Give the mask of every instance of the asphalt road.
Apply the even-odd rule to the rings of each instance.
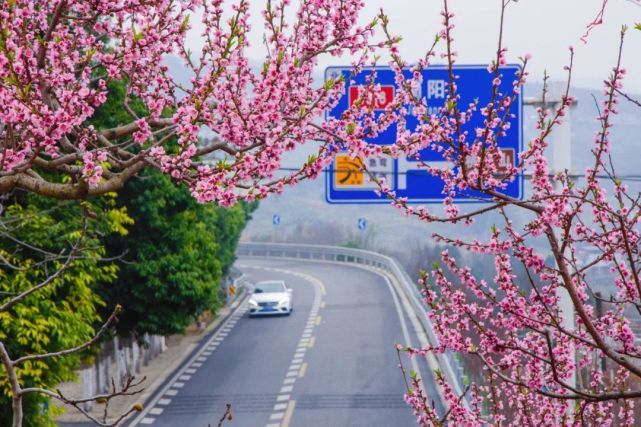
[[[249,282],[281,278],[294,292],[294,311],[290,316],[248,318],[245,304],[225,322],[192,358],[185,363],[146,405],[146,411],[128,425],[196,427],[216,426],[227,402],[232,404],[233,421],[225,421],[224,426],[254,427],[342,427],[347,426],[388,427],[417,425],[411,410],[403,401],[404,383],[399,367],[394,343],[418,345],[418,340],[411,322],[405,314],[400,314],[393,292],[383,276],[356,267],[297,260],[242,258],[237,263]],[[407,368],[418,368],[431,395],[436,395],[431,372],[424,360],[417,360],[412,367],[406,360]]]

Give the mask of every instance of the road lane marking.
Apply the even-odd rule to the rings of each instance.
[[[293,413],[296,402],[295,400],[291,400],[289,403],[287,410],[286,410],[284,419],[281,425],[281,427],[289,427]]]
[[[314,289],[314,300],[305,325],[302,336],[297,346],[293,359],[285,376],[280,392],[289,394],[281,394],[277,396],[277,403],[274,407],[269,421],[284,419],[280,424],[268,422],[266,427],[287,427],[290,423],[295,405],[295,400],[289,400],[293,391],[296,380],[304,376],[307,369],[308,364],[304,362],[304,357],[307,350],[313,347],[315,343],[315,339],[312,335],[315,326],[320,325],[320,317],[318,313],[321,306],[322,296],[326,294],[326,290],[324,284],[318,279],[312,276],[287,270],[276,268],[270,270],[302,278],[313,285]],[[266,268],[260,266],[238,265],[239,268],[249,268],[261,270],[266,270]],[[285,400],[289,401],[286,412],[281,412],[285,409],[284,402]]]
[[[243,314],[247,311],[247,302],[250,296],[246,295],[241,300],[237,300],[232,306],[233,311],[217,329],[215,333],[201,346],[197,349],[193,356],[177,368],[176,372],[162,389],[152,395],[152,397],[138,416],[131,421],[130,427],[134,427],[139,424],[150,424],[149,420],[153,423],[154,419],[146,416],[153,410],[158,409],[162,412],[163,408],[156,408],[156,405],[162,400],[168,405],[171,401],[170,399],[162,399],[166,396],[176,396],[181,388],[185,386],[185,381],[190,380],[192,376],[186,375],[188,369],[194,370],[202,366],[204,361],[212,354],[210,347],[218,344],[231,330],[238,320],[234,317]]]
[[[163,411],[163,408],[162,408],[155,407],[151,409],[149,413],[153,415],[161,415]]]
[[[274,420],[279,420],[283,419],[283,418],[285,414],[284,412],[277,412],[279,413],[274,413],[270,415],[270,420],[276,421]]]
[[[411,338],[409,334],[408,329],[403,312],[399,298],[390,279],[385,275],[381,274],[392,296],[401,325],[401,327],[406,345],[413,347]],[[413,369],[420,381],[421,386],[424,393],[424,384],[422,376],[420,372],[416,358],[410,358],[410,363]],[[413,325],[414,327],[417,325]]]
[[[322,301],[320,307],[321,309],[322,307],[322,309],[326,307],[326,302],[324,301]]]
[[[191,368],[187,369],[185,371],[186,374],[193,374],[197,372],[197,369]]]
[[[163,398],[158,401],[157,404],[162,405],[169,405],[171,403],[171,399]]]
[[[298,377],[301,378],[305,375],[308,365],[307,363],[303,363],[302,368],[301,366],[300,370],[298,374]]]

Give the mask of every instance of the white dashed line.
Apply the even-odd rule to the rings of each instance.
[[[247,268],[284,273],[302,278],[314,286],[314,300],[300,340],[295,351],[292,361],[286,374],[275,405],[270,416],[270,422],[266,424],[266,427],[281,427],[288,426],[292,416],[295,405],[295,400],[289,400],[297,379],[304,376],[307,364],[303,362],[306,351],[314,345],[315,340],[312,336],[313,330],[320,322],[320,318],[318,314],[322,301],[322,297],[325,293],[323,282],[309,275],[276,268],[243,265],[239,265],[238,268]],[[283,420],[278,423],[273,423],[274,420]]]
[[[209,340],[198,351],[188,362],[184,364],[182,370],[178,371],[160,393],[152,400],[138,417],[134,419],[131,425],[133,427],[139,424],[152,424],[156,419],[145,416],[148,414],[159,415],[163,412],[164,408],[155,407],[157,404],[165,406],[171,404],[171,399],[161,398],[164,396],[176,396],[181,388],[185,386],[186,382],[191,380],[192,376],[203,364],[233,328],[247,309],[245,305],[247,299],[245,299],[242,305],[236,308],[234,313],[226,320]]]

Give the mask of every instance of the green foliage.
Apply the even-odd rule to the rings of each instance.
[[[184,186],[178,186],[167,176],[157,171],[146,171],[132,180],[119,192],[118,204],[125,207],[136,223],[128,236],[115,237],[108,240],[109,255],[115,256],[125,253],[125,261],[117,281],[98,290],[109,306],[120,304],[124,307],[117,326],[119,334],[137,336],[144,333],[167,334],[182,332],[199,314],[208,309],[215,310],[220,304],[218,285],[233,263],[236,246],[241,232],[256,204],[242,204],[230,209],[198,204]],[[123,82],[111,82],[109,86],[110,94],[107,102],[100,107],[91,121],[98,129],[112,128],[132,120],[121,107],[127,85]],[[130,107],[140,115],[145,115],[144,106],[134,96]]]
[[[140,177],[129,182],[119,195],[118,203],[125,206],[136,223],[128,236],[109,238],[108,243],[109,253],[113,255],[126,252],[124,265],[116,281],[100,289],[101,296],[111,305],[120,304],[124,307],[117,326],[119,334],[139,336],[144,333],[161,334],[181,333],[204,310],[215,310],[220,304],[218,285],[233,263],[236,246],[241,232],[248,218],[249,207],[241,205],[228,209],[198,204],[184,187],[175,186],[169,177],[156,171],[147,171]]]
[[[115,264],[99,262],[99,258],[105,254],[97,235],[125,231],[124,226],[131,222],[123,208],[116,208],[114,199],[104,199],[95,204],[46,200],[32,195],[16,197],[3,214],[2,220],[11,235],[0,236],[0,253],[6,261],[0,264],[0,303],[8,301],[12,296],[28,290],[56,272],[65,263],[65,258],[44,261],[53,254],[68,253],[81,234],[84,209],[91,209],[97,219],[88,221],[87,237],[83,241],[80,256],[49,285],[35,292],[5,312],[0,313],[0,339],[5,345],[11,357],[15,358],[29,354],[40,354],[58,351],[76,346],[92,338],[95,332],[94,326],[100,319],[96,307],[105,305],[92,289],[116,278],[118,269]],[[74,377],[73,370],[79,365],[81,354],[65,356],[22,364],[17,370],[22,386],[49,388]],[[45,426],[56,425],[42,408],[48,399],[40,395],[28,395],[24,404],[26,426]],[[4,369],[0,366],[0,425],[10,425],[11,409],[10,389]],[[15,239],[30,245],[19,244]]]
[[[360,249],[360,245],[356,241],[352,240],[349,240],[341,245],[341,247],[356,249]]]

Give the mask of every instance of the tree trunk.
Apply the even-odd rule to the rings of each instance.
[[[13,416],[13,427],[22,427],[23,421],[22,397],[17,390],[17,392],[12,390],[13,394],[12,402]]]

